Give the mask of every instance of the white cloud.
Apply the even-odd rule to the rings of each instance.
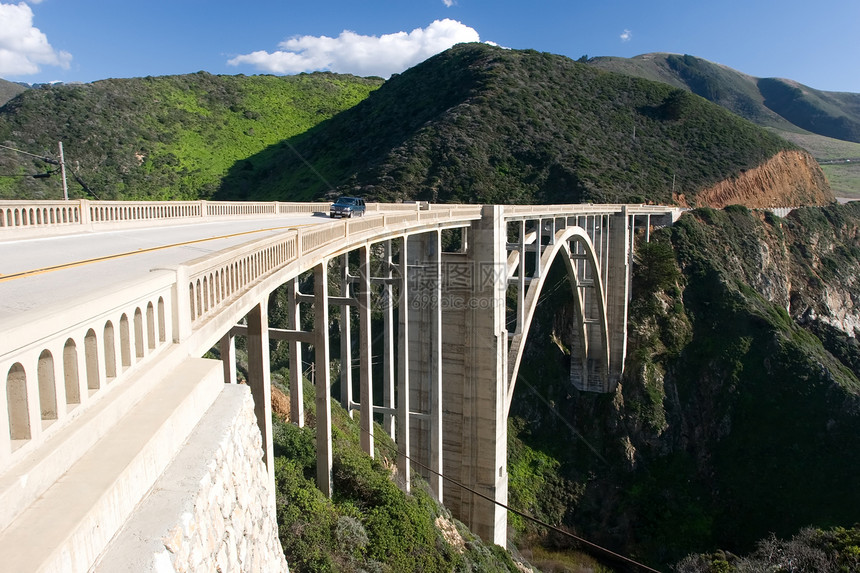
[[[442,1],[445,6],[450,8],[456,4],[456,1],[454,0],[442,0]]]
[[[632,33],[629,29],[625,29],[621,35],[620,36],[621,41],[623,42],[627,42],[631,40],[632,38]]]
[[[337,38],[306,36],[295,37],[281,43],[275,52],[258,51],[233,58],[228,61],[229,65],[250,65],[261,71],[279,74],[289,74],[319,70],[327,70],[339,73],[349,73],[361,76],[373,75],[387,77],[394,73],[398,73],[458,43],[480,41],[479,34],[473,29],[453,19],[435,20],[425,28],[417,28],[408,33],[400,32],[378,36],[364,36],[345,29]]]
[[[33,12],[27,4],[21,2],[17,4],[0,4],[0,38],[0,76],[28,75],[38,73],[41,65],[57,66],[67,69],[72,58],[71,54],[63,51],[56,51],[49,43],[45,34],[33,26]]]

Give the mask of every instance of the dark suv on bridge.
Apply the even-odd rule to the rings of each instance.
[[[365,203],[362,198],[352,197],[340,197],[331,205],[329,215],[332,218],[345,217],[350,218],[354,216],[364,216],[366,209]]]

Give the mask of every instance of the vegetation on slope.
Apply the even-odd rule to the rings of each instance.
[[[300,133],[364,99],[383,80],[325,73],[304,74],[286,77],[264,76],[218,76],[200,72],[191,75],[105,80],[83,85],[45,85],[23,92],[0,109],[0,143],[39,155],[57,158],[58,141],[63,141],[71,196],[105,199],[192,200],[210,198],[221,183],[222,177],[239,162],[238,170],[252,167],[248,157],[255,156],[257,161],[265,161],[268,147]],[[0,198],[62,198],[60,178],[36,179],[25,176],[45,172],[55,167],[26,155],[0,149]]]
[[[585,537],[663,568],[691,552],[729,551],[736,554],[749,551],[772,533],[785,539],[806,528],[850,527],[857,522],[860,494],[854,486],[860,463],[852,453],[860,444],[860,346],[838,324],[849,324],[860,265],[860,205],[798,210],[786,219],[757,215],[741,207],[693,210],[639,249],[630,320],[631,329],[625,377],[614,396],[578,393],[565,379],[569,361],[562,348],[572,348],[563,301],[547,296],[545,314],[527,351],[530,363],[523,370],[539,373],[527,386],[518,381],[512,414],[522,420],[513,425],[518,440],[552,458],[541,466],[556,464],[564,485],[537,488],[535,507],[553,508],[552,500],[541,500],[542,492],[575,491],[563,514],[544,513]]]
[[[786,131],[805,131],[841,140],[860,142],[860,94],[817,90],[790,80],[774,78],[756,78],[694,56],[661,53],[640,55],[633,58],[600,57],[587,60],[590,65],[607,70],[665,82],[690,91],[720,105],[757,124]]]
[[[19,83],[11,82],[0,78],[0,106],[4,105],[8,101],[14,97],[27,89],[25,86]]]
[[[361,450],[359,443],[359,426],[336,403],[333,408],[334,499],[327,499],[315,486],[316,464],[315,429],[311,426],[316,415],[312,390],[305,398],[306,417],[312,423],[303,428],[284,422],[278,415],[273,416],[273,429],[279,536],[291,571],[321,573],[329,571],[395,573],[403,571],[449,572],[453,571],[522,572],[506,550],[492,544],[486,545],[432,498],[426,484],[419,478],[413,478],[411,494],[404,493],[397,485],[392,471],[397,448],[380,427],[376,428],[376,456],[373,460]]]
[[[767,571],[783,572],[848,573],[860,570],[860,527],[849,528],[838,527],[828,530],[816,528],[805,528],[789,540],[782,540],[773,535],[759,542],[755,550],[745,557],[738,557],[730,552],[722,551],[688,556],[679,563],[676,569],[679,573],[737,573]]]
[[[567,202],[673,202],[673,190],[694,199],[696,191],[760,164],[791,144],[701,98],[668,85],[604,72],[561,56],[531,51],[505,50],[486,45],[458,45],[394,77],[362,103],[294,139],[281,149],[267,150],[276,161],[277,170],[252,157],[253,168],[234,167],[218,196],[275,199],[300,196],[307,199],[335,191],[360,194],[383,200],[414,198],[441,202],[538,203]],[[260,190],[247,196],[247,189]]]

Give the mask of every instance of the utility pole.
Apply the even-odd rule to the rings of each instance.
[[[63,191],[63,197],[65,201],[68,201],[68,192],[64,159],[63,145],[61,140],[59,143],[59,162],[61,171]]]

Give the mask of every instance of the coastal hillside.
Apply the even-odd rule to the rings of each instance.
[[[630,58],[610,57],[599,57],[587,59],[588,64],[597,68],[663,82],[687,90],[722,106],[743,117],[760,125],[787,131],[805,131],[832,138],[860,143],[860,94],[818,90],[789,79],[775,78],[757,78],[718,64],[694,56],[662,53],[651,53]]]
[[[0,108],[0,143],[33,154],[57,160],[59,140],[63,142],[71,197],[108,200],[193,200],[210,198],[230,168],[252,156],[264,162],[269,148],[358,103],[382,84],[383,79],[319,73],[283,77],[267,76],[218,76],[200,72],[189,75],[102,80],[90,84],[44,85],[23,91]],[[56,165],[4,149],[0,151],[0,199],[63,198],[59,175],[35,180],[31,175],[55,171]]]
[[[731,68],[689,55],[654,53],[629,58],[611,57],[582,58],[590,65],[600,69],[663,82],[678,88],[690,91],[768,129],[806,150],[819,161],[835,194],[841,197],[860,199],[860,94],[818,90],[789,79],[753,77]]]
[[[56,165],[58,142],[63,141],[71,196],[104,199],[258,199],[305,200],[348,192],[380,200],[419,199],[462,202],[657,202],[696,205],[712,204],[698,194],[727,181],[740,180],[739,190],[718,193],[751,206],[825,204],[834,199],[817,165],[803,157],[804,150],[681,88],[603,71],[558,55],[464,43],[387,80],[320,73],[291,76],[215,76],[202,72],[190,75],[103,80],[89,84],[33,86],[0,106],[0,143],[27,153],[0,152],[0,198],[60,198],[62,193]],[[775,181],[802,181],[802,188],[767,187],[770,177],[756,179],[761,197],[757,198],[743,175],[756,168],[781,170]]]
[[[767,163],[781,152],[804,153],[796,146],[700,97],[662,83],[606,72],[561,56],[527,50],[508,50],[481,44],[461,44],[393,77],[363,102],[269,152],[271,164],[255,156],[231,170],[218,194],[219,198],[256,199],[314,198],[341,193],[356,194],[384,201],[418,199],[442,202],[526,203],[645,202],[700,204],[701,191]],[[796,162],[812,172],[797,178],[810,184],[798,193],[787,190],[778,193],[778,202],[785,205],[828,203],[834,199],[815,162]]]
[[[586,538],[664,570],[691,552],[742,555],[759,547],[773,535],[786,540],[806,529],[852,528],[858,520],[857,459],[845,453],[860,447],[860,313],[860,203],[796,210],[783,219],[735,205],[722,210],[704,208],[687,212],[676,224],[651,235],[651,243],[638,245],[634,273],[625,374],[615,395],[578,393],[569,382],[573,305],[566,292],[563,269],[553,269],[560,286],[545,298],[526,351],[528,358],[517,386],[511,415],[512,443],[524,446],[512,450],[510,490],[513,508],[536,507],[549,522],[573,529]],[[517,471],[518,459],[543,460],[538,471]],[[558,543],[543,536],[543,544]],[[699,571],[734,571],[716,568]]]

